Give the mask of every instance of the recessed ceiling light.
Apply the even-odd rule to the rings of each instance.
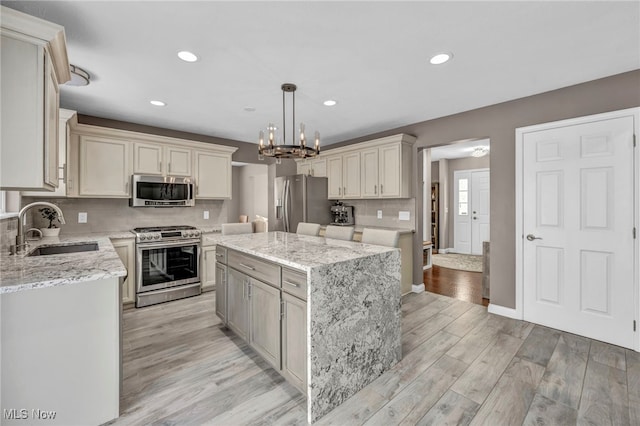
[[[322,103],[326,106],[335,106],[337,103],[337,101],[333,100],[327,100]]]
[[[248,112],[252,112],[256,111],[256,108],[255,107],[247,106],[248,107],[244,107],[244,111]]]
[[[194,53],[187,51],[182,51],[178,52],[178,57],[184,61],[189,62],[195,62],[199,59],[198,58]]]
[[[162,101],[156,100],[151,100],[150,103],[155,106],[162,107],[166,106],[166,103]]]
[[[440,53],[436,55],[435,55],[430,59],[430,63],[436,65],[442,64],[450,60],[453,56],[452,54],[448,53]]]

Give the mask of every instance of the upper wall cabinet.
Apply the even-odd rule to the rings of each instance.
[[[319,159],[307,160],[301,160],[297,161],[297,173],[309,175],[317,177],[327,177],[327,160],[324,158],[317,158]]]
[[[134,174],[159,175],[186,177],[192,176],[192,151],[189,149],[168,145],[154,144],[150,143],[136,142],[134,145]]]
[[[69,161],[67,185],[67,196],[74,197],[115,198],[130,198],[132,174],[193,177],[196,187],[195,199],[222,199],[231,198],[231,157],[237,148],[101,127],[81,124],[73,124],[69,140]]]
[[[328,199],[364,199],[387,198],[408,198],[412,196],[412,152],[416,137],[400,134],[392,136],[347,146],[328,151],[326,159],[326,174],[328,178]],[[310,169],[312,163],[307,160],[298,160],[298,173],[304,173]]]
[[[0,84],[2,88],[0,93],[1,115],[0,188],[14,190],[28,189],[54,191],[58,186],[58,130],[59,86],[70,79],[64,31],[64,27],[1,6]]]

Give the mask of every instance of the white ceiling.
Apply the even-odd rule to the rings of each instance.
[[[462,141],[439,147],[431,148],[431,162],[439,161],[441,159],[454,159],[472,157],[471,153],[478,147],[482,147],[490,149],[490,139],[483,139],[479,140]]]
[[[306,122],[308,135],[320,130],[324,145],[640,68],[640,2],[479,2],[151,2],[113,2],[2,1],[5,5],[65,26],[70,62],[89,71],[93,79],[88,87],[62,87],[61,106],[91,115],[256,143],[258,131],[272,122],[279,126],[282,118],[282,82],[298,84],[296,120]],[[455,59],[441,66],[429,65],[429,56],[442,51],[452,52]],[[184,63],[175,56],[179,50],[191,50],[201,58],[197,63]],[[150,99],[164,100],[168,106],[161,108],[149,105]],[[326,98],[339,101],[333,108],[321,105]],[[245,112],[244,107],[255,107],[255,112]]]

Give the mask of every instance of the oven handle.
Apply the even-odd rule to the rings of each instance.
[[[200,244],[200,239],[191,239],[189,240],[185,240],[166,242],[155,242],[149,243],[145,242],[141,243],[137,243],[137,247],[141,250],[158,248],[171,247],[193,245],[195,244],[199,246]]]

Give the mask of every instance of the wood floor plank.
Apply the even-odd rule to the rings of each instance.
[[[630,415],[630,420],[631,424],[638,425],[640,424],[640,353],[627,349],[625,351],[627,374],[627,380]]]
[[[602,425],[606,424],[619,425],[629,425],[629,413],[626,372],[616,368],[605,365],[590,359],[588,362],[578,414],[578,424],[589,424]]]
[[[566,333],[561,333],[558,343],[547,365],[545,373],[537,392],[549,399],[566,405],[572,408],[577,409],[579,405],[590,346],[590,340],[588,339]]]
[[[462,338],[458,344],[457,344],[448,351],[446,355],[453,357],[469,364],[470,364],[490,345],[494,343],[498,336],[499,332],[495,328],[487,327],[485,322],[481,321],[476,327]]]
[[[470,310],[473,306],[479,306],[472,303],[460,300],[454,300],[449,306],[439,312],[442,314],[450,316],[456,319],[466,312]]]
[[[476,327],[482,323],[486,323],[488,316],[487,309],[484,307],[479,305],[475,305],[460,316],[454,321],[445,327],[444,330],[452,334],[462,337],[464,336]]]
[[[535,325],[524,321],[522,321],[493,314],[489,314],[489,318],[487,322],[488,327],[494,328],[503,333],[525,340]]]
[[[428,339],[437,333],[454,320],[452,317],[439,313],[430,318],[426,321],[411,330],[411,331],[402,333],[402,353],[409,353]],[[436,303],[435,301],[432,305]]]
[[[318,421],[317,425],[332,425],[361,424],[373,415],[403,390],[409,384],[441,357],[454,345],[459,341],[459,337],[440,331],[414,350],[406,354],[401,361],[370,384],[364,389],[354,395],[344,404],[338,407]]]
[[[605,365],[627,371],[626,370],[625,352],[624,348],[598,341],[592,341],[589,355],[590,359]]]
[[[421,374],[368,420],[364,425],[379,425],[386,426],[404,424],[413,425],[424,416],[466,369],[468,365],[456,359],[447,356],[443,356]]]
[[[537,393],[532,402],[529,410],[523,422],[523,425],[530,426],[545,426],[568,425],[575,425],[577,422],[577,410],[555,401],[549,399]]]
[[[436,404],[429,410],[425,416],[416,423],[417,426],[451,426],[456,425],[461,426],[465,426],[469,424],[475,415],[480,406],[476,403],[455,392],[448,390]]]
[[[473,425],[480,425],[501,424],[510,425],[521,424],[526,416],[531,403],[534,399],[535,391],[544,373],[544,367],[529,361],[515,357],[502,375],[471,423]]]
[[[543,326],[536,325],[528,335],[516,356],[522,359],[528,360],[544,367],[547,365],[554,351],[560,337],[560,332]]]
[[[497,338],[471,365],[465,372],[455,383],[450,389],[470,399],[479,404],[483,403],[503,373],[522,344],[522,340],[506,334],[500,333]]]
[[[402,305],[401,310],[403,317],[408,314],[429,304],[430,303],[439,299],[435,294],[428,292],[424,292],[420,293],[410,293],[402,297]]]
[[[401,325],[403,334],[410,332],[415,328],[420,326],[430,321],[430,318],[436,315],[445,308],[449,306],[452,302],[441,300],[434,300],[434,301],[421,308],[414,311],[403,316]]]

